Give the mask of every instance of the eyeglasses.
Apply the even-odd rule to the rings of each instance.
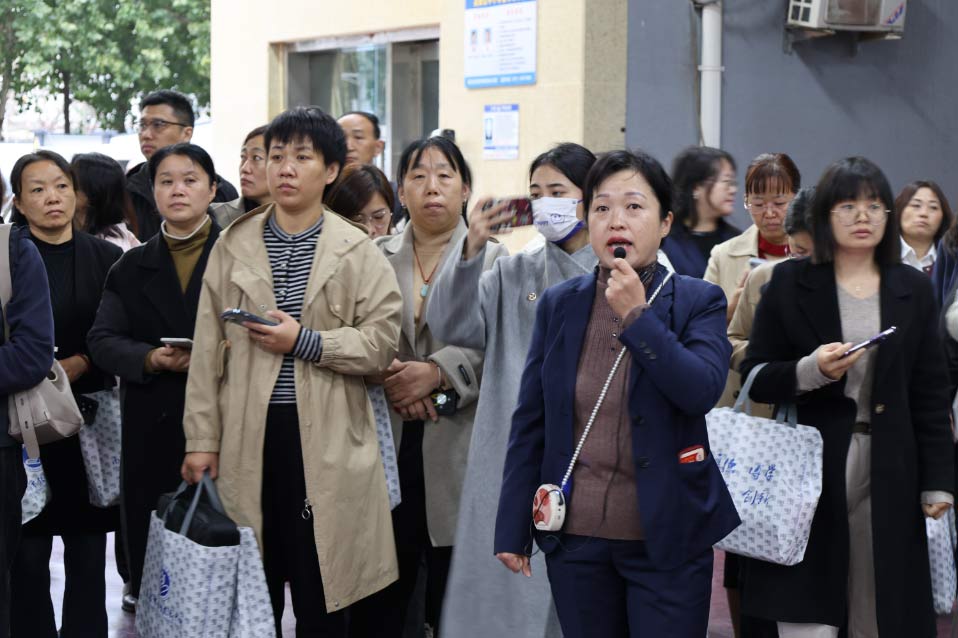
[[[786,211],[789,203],[789,201],[768,202],[752,202],[746,201],[746,207],[752,214],[763,215],[767,211],[775,213],[782,213]]]
[[[158,118],[153,119],[142,119],[135,123],[136,130],[140,132],[144,132],[149,129],[156,133],[160,133],[170,126],[175,126],[186,127],[190,125],[168,121]]]
[[[843,226],[851,226],[856,223],[861,213],[865,213],[867,221],[870,225],[878,225],[882,223],[890,211],[881,204],[877,203],[872,203],[862,207],[850,203],[841,205],[831,211]]]
[[[384,208],[373,212],[369,215],[357,214],[351,217],[351,221],[365,225],[371,222],[380,222],[385,219],[389,211]]]

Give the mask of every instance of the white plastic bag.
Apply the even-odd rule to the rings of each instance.
[[[382,385],[368,385],[367,392],[374,411],[381,457],[385,474],[391,510],[396,508],[401,503],[401,496],[398,469],[397,457],[392,429],[388,403]]]
[[[198,544],[184,536],[165,528],[164,524],[154,510],[151,518],[139,599],[137,604],[136,629],[142,638],[222,638],[228,635],[236,592],[236,581],[239,546],[207,547]]]
[[[26,488],[21,501],[22,515],[21,520],[24,525],[38,516],[51,499],[51,492],[44,473],[40,459],[30,459],[24,446],[22,450],[24,467],[26,475]]]
[[[99,507],[109,507],[118,503],[120,496],[121,422],[121,411],[118,389],[114,389],[83,395],[97,402],[98,406],[94,423],[82,427],[79,433],[80,446],[87,478],[89,499],[92,505]]]
[[[236,594],[230,628],[229,638],[275,638],[274,618],[262,561],[253,529],[248,527],[240,527],[240,540],[236,585]]]
[[[958,591],[958,581],[956,577],[955,550],[957,537],[956,533],[954,509],[949,508],[945,514],[939,519],[925,518],[928,545],[933,601],[936,614],[946,614],[950,613]]]
[[[761,365],[752,370],[733,408],[715,408],[706,415],[710,447],[743,523],[715,546],[719,549],[769,562],[785,565],[795,565],[803,560],[822,487],[822,437],[816,428],[795,424],[794,412],[782,411],[776,420],[748,415],[748,393]]]

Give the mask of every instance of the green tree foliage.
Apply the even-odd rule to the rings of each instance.
[[[0,0],[0,73],[4,73],[1,90],[13,91],[21,108],[30,107],[42,94],[62,94],[65,132],[70,132],[69,108],[72,101],[81,101],[94,108],[103,129],[123,130],[135,98],[158,88],[170,88],[195,96],[198,106],[205,107],[209,104],[210,31],[209,26],[210,0]]]

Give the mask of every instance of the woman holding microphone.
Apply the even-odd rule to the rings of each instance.
[[[600,157],[585,180],[584,203],[591,244],[600,261],[597,274],[581,275],[545,291],[540,301],[507,451],[495,536],[496,556],[512,571],[531,575],[533,515],[540,519],[544,506],[532,507],[540,484],[564,484],[550,493],[554,501],[562,491],[566,518],[535,532],[535,541],[546,554],[547,571],[564,637],[702,635],[707,631],[712,569],[712,546],[740,522],[709,448],[704,416],[719,399],[727,372],[730,349],[725,333],[725,299],[720,288],[690,277],[669,274],[657,263],[657,249],[671,227],[671,182],[659,163],[643,152],[615,151]],[[688,392],[687,379],[697,379],[697,392]]]

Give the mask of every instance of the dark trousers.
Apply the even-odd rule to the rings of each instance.
[[[106,533],[61,536],[64,546],[65,589],[63,597],[62,624],[58,635],[50,591],[50,576],[49,563],[51,559],[53,536],[25,536],[20,543],[13,569],[12,634],[15,638],[72,638],[106,638],[108,629],[105,602],[105,569]]]
[[[21,536],[21,502],[26,486],[26,479],[20,445],[0,447],[0,512],[0,586],[0,638],[7,638],[10,634],[11,608],[11,574]]]
[[[295,405],[271,405],[268,410],[265,437],[262,494],[263,528],[263,557],[265,573],[275,619],[277,636],[282,636],[281,623],[285,605],[285,583],[289,582],[298,638],[346,638],[346,616],[344,611],[326,613],[323,583],[315,544],[312,515],[323,516],[324,512],[313,512],[306,508],[306,487],[298,418]]]
[[[776,622],[739,613],[739,638],[778,638],[778,630]],[[723,578],[723,586],[727,589],[737,589],[740,593],[745,590],[744,562],[750,559],[735,554],[726,552],[725,557],[725,566]]]
[[[398,461],[402,502],[392,512],[399,570],[399,580],[383,590],[350,606],[350,638],[402,638],[416,591],[421,566],[425,563],[425,621],[434,629],[433,638],[439,638],[442,605],[451,561],[452,547],[433,547],[429,537],[427,523],[422,449],[423,433],[423,421],[404,422]],[[422,635],[420,626],[414,635]]]
[[[620,541],[564,535],[562,546],[546,556],[547,572],[564,638],[620,637],[641,638],[699,638],[707,634],[710,601],[713,557],[711,548],[676,569],[664,571],[653,567],[643,541]]]

